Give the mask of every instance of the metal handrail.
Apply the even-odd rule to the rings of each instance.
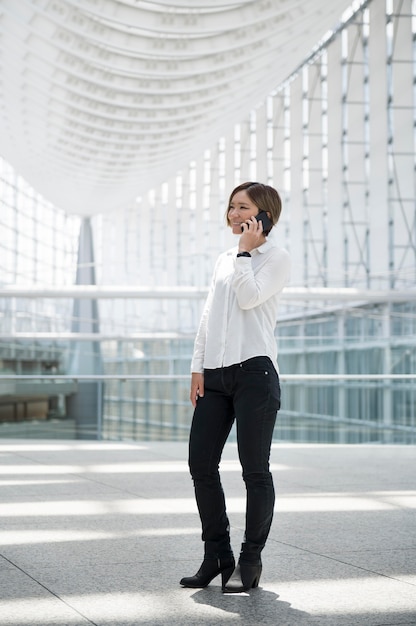
[[[26,375],[4,374],[0,374],[0,382],[3,380],[56,380],[77,381],[81,380],[90,381],[121,380],[119,381],[132,380],[189,380],[191,374],[97,374],[99,375],[81,374],[66,375],[60,374],[34,374]],[[369,380],[374,381],[381,380],[416,380],[416,374],[280,374],[279,375],[280,380],[289,381],[317,381],[322,380],[326,381],[331,380]]]
[[[126,285],[67,285],[54,287],[31,285],[11,285],[0,287],[0,298],[55,298],[130,299],[205,299],[208,292],[208,287],[179,286],[169,286],[149,287]],[[416,300],[416,289],[364,289],[349,287],[284,287],[281,296],[282,300],[300,301],[320,300],[350,302],[404,302]]]

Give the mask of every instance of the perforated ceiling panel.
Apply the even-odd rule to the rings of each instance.
[[[244,0],[187,0],[148,2],[120,0],[0,0],[1,53],[0,58],[0,153],[37,189],[53,202],[71,213],[91,214],[122,206],[166,178],[215,140],[229,126],[242,117],[290,74],[325,33],[337,24],[342,13],[351,4],[346,0]]]

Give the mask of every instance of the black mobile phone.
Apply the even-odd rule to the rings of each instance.
[[[257,221],[261,221],[263,225],[263,233],[264,231],[267,235],[271,229],[273,225],[266,212],[264,211],[260,211],[255,217]],[[241,227],[242,233],[243,231],[243,227]]]

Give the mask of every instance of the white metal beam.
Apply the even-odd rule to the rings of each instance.
[[[208,288],[188,287],[144,287],[127,285],[109,286],[91,286],[87,285],[54,287],[24,286],[14,285],[6,287],[0,287],[0,298],[52,298],[125,299],[201,299],[207,297]],[[318,288],[286,287],[282,293],[282,300],[298,301],[305,302],[311,301],[358,302],[403,302],[416,300],[416,289],[402,290],[371,290],[351,288]]]

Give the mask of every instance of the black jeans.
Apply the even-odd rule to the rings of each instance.
[[[219,472],[219,464],[224,446],[234,421],[236,420],[238,451],[247,492],[245,537],[240,558],[244,561],[258,561],[268,536],[272,522],[275,498],[273,480],[269,468],[270,450],[277,411],[280,407],[280,387],[278,375],[269,358],[260,356],[229,367],[204,370],[205,395],[198,399],[194,413],[189,442],[189,467],[194,482],[196,499],[202,525],[202,538],[205,543],[205,553],[225,554],[230,551],[229,524]]]

